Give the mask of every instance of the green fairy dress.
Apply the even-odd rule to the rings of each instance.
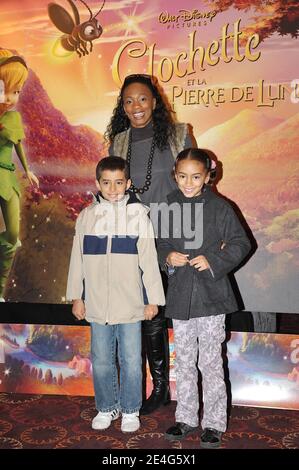
[[[15,166],[12,161],[12,155],[14,146],[15,146],[17,153],[26,172],[28,169],[26,158],[22,146],[21,141],[25,136],[20,113],[16,111],[6,111],[0,118],[0,196],[5,200],[10,200],[15,191],[20,197],[20,187],[17,180],[15,172]]]

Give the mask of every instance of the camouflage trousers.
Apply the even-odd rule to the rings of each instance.
[[[222,344],[225,339],[225,315],[194,318],[185,321],[181,320],[173,320],[174,344],[176,355],[175,366],[177,401],[175,417],[177,422],[183,422],[194,427],[198,426],[199,421],[198,368],[202,374],[203,408],[202,428],[210,427],[222,432],[226,431],[227,419],[227,396],[224,378],[222,351]]]

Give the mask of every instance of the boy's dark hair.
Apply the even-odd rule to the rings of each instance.
[[[119,170],[124,172],[125,179],[128,180],[130,176],[129,175],[129,170],[127,162],[122,158],[118,156],[110,156],[102,159],[98,162],[96,169],[96,178],[98,182],[101,177],[103,171],[107,170],[114,171]]]
[[[206,170],[210,173],[210,181],[213,181],[216,177],[216,173],[217,166],[216,161],[211,159],[209,155],[205,150],[197,148],[187,148],[180,152],[177,157],[175,161],[174,170],[176,173],[177,169],[178,163],[184,160],[193,160],[201,162],[204,166]]]

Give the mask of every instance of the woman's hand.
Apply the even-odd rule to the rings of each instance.
[[[176,267],[180,267],[185,265],[189,262],[188,257],[190,255],[172,251],[174,252],[169,253],[169,254],[166,259],[166,263],[171,266]]]
[[[157,305],[149,304],[144,307],[144,314],[145,320],[152,320],[158,313],[158,307]]]
[[[26,173],[27,177],[29,180],[31,185],[35,185],[34,184],[38,187],[39,187],[39,181],[37,177],[36,177],[34,173],[29,170]]]
[[[190,265],[192,266],[199,271],[204,271],[202,270],[210,269],[210,265],[209,265],[208,261],[205,256],[201,255],[200,255],[190,260]]]
[[[72,312],[75,317],[79,320],[83,320],[84,319],[86,314],[85,305],[82,299],[77,299],[73,301]]]

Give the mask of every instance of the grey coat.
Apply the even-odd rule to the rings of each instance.
[[[191,203],[191,228],[196,227],[203,230],[203,238],[202,245],[196,249],[186,249],[185,244],[188,239],[184,238],[184,216],[181,217],[181,230],[182,236],[177,237],[178,226],[170,227],[168,238],[161,238],[161,230],[157,245],[160,266],[170,272],[165,264],[168,254],[173,251],[189,254],[189,260],[199,255],[205,255],[212,270],[199,271],[188,264],[182,267],[176,267],[173,274],[169,275],[165,317],[181,320],[186,320],[190,318],[230,313],[239,309],[228,277],[229,273],[237,267],[249,252],[251,247],[249,240],[240,222],[230,204],[222,198],[215,194],[209,187],[205,185],[201,195],[194,198],[187,198],[178,190],[174,191],[168,195],[168,204],[177,203],[182,211],[183,203]],[[200,219],[196,220],[196,203],[202,203],[201,207],[203,211],[203,222],[198,224]],[[221,246],[224,241],[225,246],[221,251]]]
[[[188,131],[188,126],[184,123],[176,123],[175,126],[176,130],[176,134],[175,139],[170,141],[169,144],[174,160],[178,153],[182,151],[185,148],[184,145]],[[127,155],[129,139],[131,129],[130,128],[116,135],[114,139],[113,145],[109,151],[110,155],[113,150],[114,155],[118,155],[125,159]]]

